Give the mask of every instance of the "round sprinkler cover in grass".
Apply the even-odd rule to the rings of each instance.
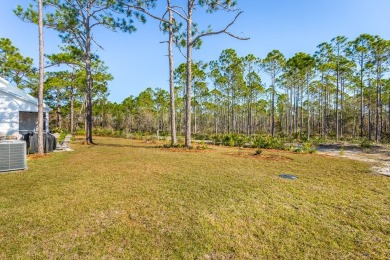
[[[289,174],[280,174],[279,177],[286,179],[294,180],[298,178],[299,177]]]

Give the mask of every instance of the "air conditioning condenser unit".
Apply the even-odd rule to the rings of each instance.
[[[0,141],[0,172],[12,171],[17,170],[24,170],[27,168],[26,159],[26,141],[10,140],[6,141]]]

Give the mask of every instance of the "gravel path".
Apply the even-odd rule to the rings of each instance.
[[[346,145],[336,144],[322,144],[317,147],[318,154],[321,154],[346,158],[366,162],[371,164],[373,172],[380,174],[385,175],[390,177],[390,148],[383,146],[375,146],[369,149],[363,149],[356,145],[352,145],[350,144]]]

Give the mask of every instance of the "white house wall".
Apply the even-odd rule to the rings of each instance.
[[[25,119],[22,113],[22,117],[20,119],[20,112],[31,112],[33,114],[38,112],[37,99],[26,93],[22,90],[16,87],[11,85],[8,81],[0,77],[0,136],[17,134],[22,130],[29,130],[31,129],[20,129],[19,125],[20,121]],[[28,118],[28,122],[23,122],[21,127],[26,128],[33,128],[35,124],[33,122],[33,118]],[[46,118],[49,118],[48,115],[50,108],[43,104],[44,113],[46,114]],[[48,120],[46,120],[46,129],[48,129]],[[32,132],[35,128],[31,130]]]
[[[0,92],[0,136],[5,136],[14,134],[19,132],[19,109],[20,105],[18,101],[13,97],[2,92]]]
[[[37,106],[29,102],[27,102],[9,94],[0,91],[0,136],[6,136],[14,134],[19,132],[19,111],[28,112],[38,112]]]

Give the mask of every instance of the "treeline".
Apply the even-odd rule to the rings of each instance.
[[[313,55],[300,52],[287,60],[281,52],[274,50],[264,58],[258,58],[251,54],[240,58],[233,49],[224,50],[216,60],[192,63],[192,100],[191,104],[192,122],[192,134],[268,134],[272,136],[286,136],[309,140],[313,136],[338,140],[349,138],[366,138],[377,142],[388,140],[390,131],[390,117],[389,42],[377,36],[364,34],[349,42],[346,37],[336,37],[329,42],[321,43]],[[130,96],[120,104],[97,99],[94,114],[94,125],[119,131],[138,132],[169,133],[169,93],[163,89],[154,89],[148,88],[136,97]],[[184,63],[175,69],[176,123],[178,133],[184,134],[185,128],[186,68]],[[268,77],[270,84],[265,84],[263,79]]]
[[[223,50],[219,57],[211,61],[192,62],[191,124],[192,134],[263,134],[308,139],[314,137],[329,138],[337,140],[348,138],[364,138],[375,141],[388,141],[390,130],[390,116],[389,41],[376,36],[364,34],[350,41],[345,37],[340,36],[317,46],[317,50],[313,55],[300,52],[287,60],[281,52],[274,50],[262,59],[251,54],[240,58],[233,49]],[[137,96],[130,96],[118,104],[108,101],[108,83],[112,78],[103,62],[97,57],[93,57],[92,70],[94,85],[92,92],[93,112],[92,118],[94,127],[125,133],[144,132],[162,135],[169,135],[170,127],[170,92],[161,88],[148,88]],[[86,96],[85,91],[85,76],[77,49],[65,48],[62,53],[47,56],[49,66],[58,64],[67,65],[67,70],[46,73],[45,90],[45,99],[53,109],[52,116],[52,127],[73,132],[85,129]],[[31,59],[22,57],[18,51],[8,39],[0,39],[1,54],[8,57],[1,65],[2,76],[24,87],[29,87],[34,94],[34,76]],[[187,69],[185,64],[181,64],[174,70],[175,92],[176,129],[180,136],[185,134],[185,122]],[[12,61],[22,59],[23,63]]]

